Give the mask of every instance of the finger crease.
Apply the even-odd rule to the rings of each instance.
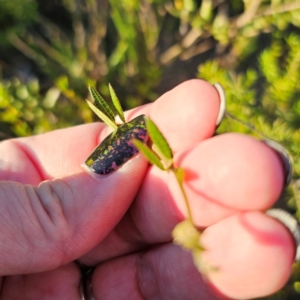
[[[49,179],[45,174],[45,173],[38,162],[37,159],[32,151],[25,145],[21,143],[16,141],[12,141],[12,143],[13,143],[20,149],[30,162],[32,166],[35,170],[39,176],[40,181],[45,181],[43,180]]]

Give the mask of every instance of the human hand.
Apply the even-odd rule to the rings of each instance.
[[[93,274],[93,292],[96,299],[206,299],[211,300],[225,297],[246,299],[267,295],[280,289],[288,278],[295,253],[293,240],[288,231],[283,225],[262,212],[274,204],[284,185],[284,171],[278,154],[263,143],[247,136],[231,133],[213,137],[219,106],[219,97],[215,89],[204,81],[194,80],[184,83],[167,93],[154,103],[127,112],[127,120],[144,113],[150,116],[164,134],[175,153],[175,159],[187,172],[185,187],[196,224],[204,230],[201,241],[207,251],[202,255],[210,265],[218,267],[218,271],[208,273],[207,280],[202,278],[194,266],[189,254],[172,243],[171,233],[174,226],[184,218],[186,210],[181,194],[172,176],[149,165],[141,155],[137,155],[112,174],[95,179],[83,171],[80,166],[95,147],[109,132],[103,124],[89,124],[52,132],[39,136],[5,141],[0,144],[0,200],[1,204],[0,225],[0,274],[2,278],[1,299],[80,299],[80,268],[72,261],[77,260],[82,264],[96,267]],[[218,296],[211,290],[218,291]]]

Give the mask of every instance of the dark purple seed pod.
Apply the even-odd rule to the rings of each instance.
[[[133,145],[132,140],[137,139],[145,143],[147,142],[148,138],[148,134],[145,122],[144,115],[140,115],[134,119],[122,125],[103,140],[101,143],[85,161],[85,165],[92,171],[97,174],[104,175],[108,174],[116,170],[120,166],[129,160],[133,156],[138,153],[138,149]]]

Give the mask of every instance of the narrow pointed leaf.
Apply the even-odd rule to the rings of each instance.
[[[109,89],[111,97],[113,104],[117,111],[120,118],[124,123],[126,122],[125,119],[122,107],[121,106],[120,102],[114,90],[111,85],[110,83],[109,85]]]
[[[156,149],[157,149],[159,153],[157,154],[162,154],[163,157],[161,158],[165,158],[167,161],[172,160],[173,156],[172,151],[167,141],[163,135],[153,121],[149,119],[146,119],[146,126],[149,134],[154,145],[155,144],[156,145]]]
[[[91,95],[94,102],[94,105],[112,121],[114,122],[115,120],[113,111],[111,109],[103,98],[97,91],[96,89],[91,86],[89,86],[89,90]]]
[[[149,162],[150,163],[156,166],[162,170],[164,170],[164,167],[159,158],[149,147],[142,142],[136,139],[134,139],[133,142],[135,146],[144,156]]]
[[[108,117],[92,103],[90,101],[86,100],[88,105],[95,114],[104,122],[109,126],[113,128],[114,130],[118,128],[117,124]]]
[[[153,143],[151,149],[152,147],[153,152],[155,152],[162,161],[165,167],[165,169],[170,169],[173,165],[173,161],[172,159],[168,159],[162,154],[160,150],[157,146],[157,145]]]

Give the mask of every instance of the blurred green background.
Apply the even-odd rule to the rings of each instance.
[[[226,91],[228,103],[228,115],[217,132],[236,131],[251,134],[257,137],[274,139],[286,147],[294,160],[294,171],[292,183],[282,196],[283,204],[299,219],[300,215],[300,134],[299,130],[300,118],[300,1],[284,0],[228,0],[175,0],[171,1],[153,0],[0,0],[0,139],[37,134],[55,129],[93,121],[93,116],[84,100],[88,95],[87,84],[93,84],[107,99],[109,82],[113,85],[125,109],[154,101],[159,95],[188,79],[197,77],[222,84]],[[282,291],[265,299],[300,299],[300,265],[295,263],[292,278]]]

